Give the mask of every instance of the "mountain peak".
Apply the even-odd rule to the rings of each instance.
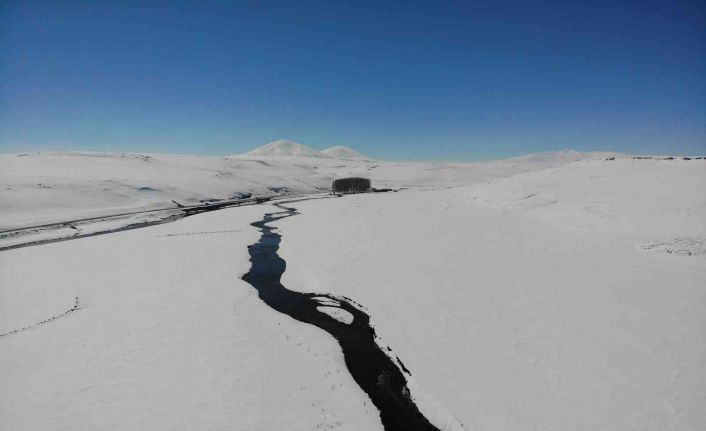
[[[306,157],[320,157],[321,155],[317,151],[310,147],[288,140],[280,139],[254,149],[245,154],[260,156],[283,156]]]
[[[321,153],[327,156],[340,159],[363,160],[369,160],[369,157],[351,148],[339,145],[324,149]]]

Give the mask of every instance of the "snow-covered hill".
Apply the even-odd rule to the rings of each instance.
[[[319,151],[305,145],[295,142],[287,140],[277,140],[256,148],[244,154],[246,156],[284,157],[304,157],[327,158],[354,160],[371,160],[371,158],[349,147],[341,146],[335,146]]]
[[[0,155],[0,228],[8,228],[137,210],[174,207],[173,200],[185,204],[195,204],[204,201],[230,198],[245,193],[268,195],[287,193],[311,193],[329,190],[332,179],[353,175],[371,178],[374,187],[441,187],[467,185],[494,178],[556,166],[583,158],[591,158],[590,154],[575,154],[555,156],[551,153],[525,159],[512,159],[481,163],[413,163],[344,159],[318,155],[316,151],[296,143],[278,141],[245,154],[227,157],[190,156],[186,155],[77,152],[49,152]]]
[[[354,160],[371,160],[369,157],[351,148],[338,145],[340,146],[334,146],[321,151],[321,153],[332,158]]]
[[[245,154],[253,156],[261,156],[282,157],[286,156],[293,157],[322,157],[322,154],[310,147],[288,140],[277,140],[268,144],[261,146],[250,151]]]
[[[552,152],[535,153],[517,157],[506,159],[507,162],[526,163],[536,163],[541,164],[545,163],[550,164],[558,164],[576,161],[586,158],[586,154],[573,150],[567,149],[569,150],[563,150]]]

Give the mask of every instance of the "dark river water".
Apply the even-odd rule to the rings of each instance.
[[[262,232],[259,241],[249,247],[251,271],[241,277],[258,291],[260,299],[272,308],[297,320],[323,329],[336,339],[341,347],[347,367],[355,381],[368,395],[380,412],[381,421],[386,430],[438,430],[420,412],[411,397],[404,373],[409,373],[399,360],[395,361],[382,350],[376,341],[375,331],[370,325],[370,317],[348,298],[316,293],[303,293],[289,290],[280,283],[287,264],[278,254],[281,237],[269,223],[299,214],[296,209],[277,204],[284,211],[266,214],[262,220],[251,224]],[[322,306],[337,308],[350,314],[354,319],[348,323],[336,319],[316,308]]]

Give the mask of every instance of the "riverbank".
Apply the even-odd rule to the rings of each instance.
[[[589,161],[455,189],[350,196],[340,200],[300,202],[301,215],[276,223],[284,239],[279,253],[289,264],[282,280],[288,288],[350,296],[366,306],[378,335],[390,345],[412,372],[410,386],[424,415],[446,430],[463,424],[464,429],[595,429],[619,431],[653,429],[693,430],[705,422],[706,354],[706,199],[701,186],[706,180],[706,161],[617,160]]]

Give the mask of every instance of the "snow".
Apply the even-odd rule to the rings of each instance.
[[[326,314],[343,323],[348,324],[352,323],[354,318],[350,313],[342,309],[329,306],[320,306],[316,309]]]
[[[0,154],[0,230],[134,211],[175,208],[173,200],[184,205],[192,205],[209,199],[230,199],[243,193],[267,195],[327,192],[334,179],[347,176],[360,176],[371,178],[374,187],[434,187],[470,184],[488,179],[539,169],[563,163],[549,153],[524,163],[514,160],[480,163],[410,163],[336,159],[329,157],[302,156],[311,152],[296,149],[289,152],[299,156],[245,154],[236,156],[220,157],[156,154],[63,152]],[[278,141],[274,153],[287,146]]]
[[[164,225],[97,237],[1,252],[0,334],[64,313],[79,296],[79,310],[33,328],[0,338],[0,430],[142,429],[159,430],[188,429],[268,430],[277,429],[310,430],[331,427],[348,430],[381,429],[378,413],[348,374],[338,344],[313,326],[301,325],[267,307],[240,277],[249,269],[247,245],[256,241],[260,234],[248,224],[275,208],[269,205],[237,208],[204,214]]]
[[[412,373],[412,392],[424,414],[443,429],[513,429],[698,430],[706,421],[706,256],[698,253],[669,253],[659,248],[647,250],[642,245],[672,241],[698,252],[706,238],[706,161],[635,160],[626,158],[610,161],[587,160],[460,188],[351,196],[335,200],[302,202],[295,205],[302,214],[279,222],[283,240],[280,253],[288,264],[282,283],[290,288],[352,297],[368,309],[381,340],[391,346]]]
[[[180,210],[166,210],[162,211],[141,212],[134,214],[120,215],[77,222],[49,225],[26,229],[10,230],[0,233],[0,247],[11,247],[42,242],[103,233],[133,225],[152,224],[182,215]]]
[[[338,145],[323,150],[319,152],[313,148],[288,140],[277,140],[254,149],[245,154],[251,156],[282,157],[302,157],[325,158],[343,159],[352,160],[370,160],[370,158],[359,152],[351,148]]]
[[[546,163],[559,164],[577,161],[584,159],[586,154],[569,149],[553,152],[549,152],[537,153],[506,159],[507,162],[524,163]],[[610,157],[614,153],[600,153],[598,157],[605,158]]]
[[[370,177],[375,187],[402,187],[402,191],[291,203],[301,214],[276,222],[282,237],[280,254],[288,264],[282,282],[290,289],[350,297],[369,312],[381,346],[389,347],[411,373],[409,387],[421,411],[441,429],[509,429],[694,430],[706,423],[706,235],[706,160],[659,160],[566,151],[481,163],[407,163],[305,156],[242,154],[229,157],[59,152],[0,156],[0,225],[6,227],[145,209],[174,208],[171,198],[186,205],[247,192],[271,196],[326,191],[333,179],[353,175]],[[269,309],[240,277],[249,269],[247,246],[260,237],[250,223],[279,208],[268,204],[215,211],[148,228],[0,252],[0,334],[29,327],[0,338],[0,429],[231,429],[242,430],[381,429],[378,413],[348,373],[338,344],[326,333]],[[153,212],[75,225],[82,232],[152,219]],[[317,296],[320,310],[345,323],[352,318],[331,299]],[[74,229],[63,225],[42,235],[61,235]]]
[[[298,157],[321,157],[321,154],[312,148],[289,140],[277,140],[257,148],[245,154],[255,156],[270,156],[279,157],[283,156]]]
[[[339,146],[334,146],[321,151],[321,153],[332,158],[354,160],[371,160],[369,157],[351,148],[343,146],[337,145]]]

